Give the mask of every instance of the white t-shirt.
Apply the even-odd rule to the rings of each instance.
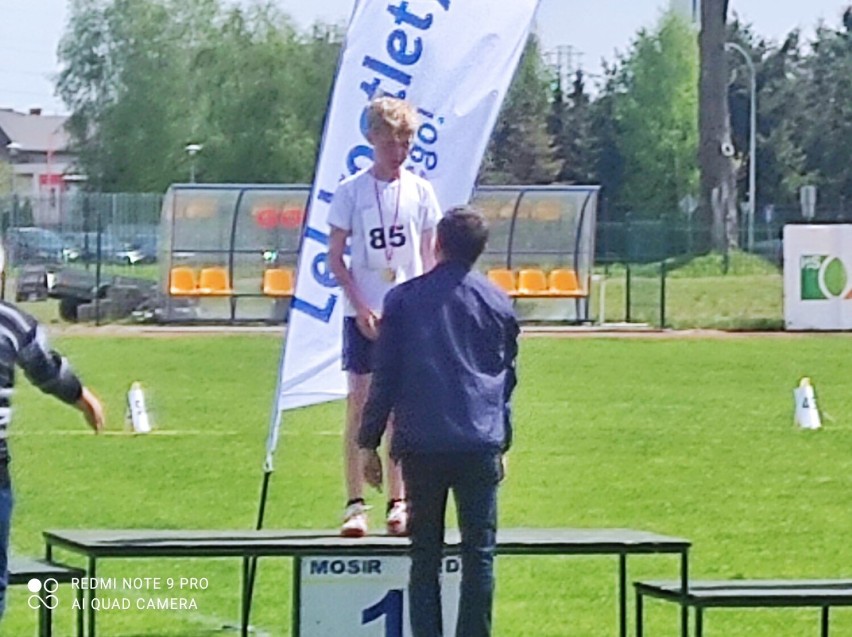
[[[434,190],[428,181],[404,169],[400,172],[400,178],[389,182],[376,179],[369,170],[365,169],[341,181],[334,195],[327,219],[329,225],[350,233],[351,262],[349,271],[365,302],[374,312],[381,313],[384,296],[394,286],[422,274],[423,266],[420,250],[422,232],[435,228],[442,215]],[[356,315],[352,302],[346,297],[344,311],[345,316]]]

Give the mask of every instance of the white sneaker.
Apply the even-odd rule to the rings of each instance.
[[[368,530],[367,513],[368,507],[358,501],[346,507],[343,522],[341,528],[341,536],[359,538],[366,535]]]
[[[408,536],[408,511],[406,502],[403,500],[396,500],[393,505],[387,516],[386,526],[388,535],[395,536]]]

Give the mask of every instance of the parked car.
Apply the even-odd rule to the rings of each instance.
[[[5,236],[5,244],[9,257],[10,263],[18,265],[23,264],[59,264],[64,262],[76,260],[80,255],[77,250],[67,247],[58,233],[44,228],[34,227],[14,227],[7,230]]]
[[[88,233],[67,231],[62,233],[62,240],[64,245],[69,249],[76,251],[79,259],[86,261],[92,261],[94,252],[94,243],[95,239],[91,239],[92,244],[88,246],[85,240],[85,235],[95,233]]]
[[[156,238],[140,237],[131,241],[121,240],[109,234],[102,234],[100,238],[100,253],[102,262],[126,265],[135,265],[141,263],[148,263],[156,261]],[[98,257],[98,236],[96,232],[69,232],[64,234],[67,242],[78,250],[81,258],[90,263],[96,261]]]
[[[113,262],[124,265],[134,265],[145,262],[146,256],[142,250],[131,242],[118,241],[109,243],[106,250],[102,249],[102,254],[106,252],[108,259]]]
[[[136,237],[128,245],[142,258],[136,262],[147,263],[153,263],[157,261],[158,255],[158,240],[157,236],[143,235]]]

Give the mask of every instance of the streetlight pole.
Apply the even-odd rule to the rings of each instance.
[[[12,141],[6,145],[6,147],[10,160],[10,194],[14,196],[16,193],[16,185],[14,167],[15,161],[22,149],[22,145],[17,142]]]
[[[12,141],[5,145],[10,159],[10,184],[11,206],[11,223],[16,222],[17,212],[17,191],[14,167],[15,161],[22,149],[21,143]],[[6,292],[6,262],[4,253],[4,261],[0,269],[0,299],[5,300]],[[2,221],[2,236],[0,236],[0,240],[5,240],[6,232],[8,229],[10,220],[8,215],[4,213]]]
[[[12,199],[12,223],[17,223],[17,218],[18,203],[17,182],[15,172],[15,163],[23,148],[21,144],[13,141],[6,145],[10,160],[10,192]],[[4,224],[4,234],[6,227],[9,224]]]
[[[196,155],[203,149],[203,145],[195,143],[190,143],[185,146],[185,150],[189,156],[190,162],[190,183],[196,183]]]
[[[754,250],[754,228],[756,213],[756,139],[757,117],[757,100],[756,71],[754,63],[751,57],[745,49],[737,43],[727,42],[724,48],[738,52],[745,61],[750,73],[750,108],[749,141],[749,198],[747,243],[749,252]]]
[[[84,196],[82,200],[82,221],[83,243],[82,247],[83,253],[82,259],[86,271],[90,269],[91,254],[89,240],[89,234],[90,230],[88,198]],[[81,190],[88,181],[88,176],[80,173],[62,174],[62,180],[65,188],[74,188],[70,191],[74,196],[74,206],[76,210],[76,204]],[[101,257],[96,251],[96,258]]]

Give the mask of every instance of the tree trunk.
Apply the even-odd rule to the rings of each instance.
[[[712,229],[710,240],[712,248],[723,251],[737,245],[737,205],[736,180],[728,103],[728,70],[725,47],[728,0],[702,0],[701,5],[702,26],[699,38],[700,57],[699,116],[699,162],[701,182],[701,203],[699,213],[703,227]]]

